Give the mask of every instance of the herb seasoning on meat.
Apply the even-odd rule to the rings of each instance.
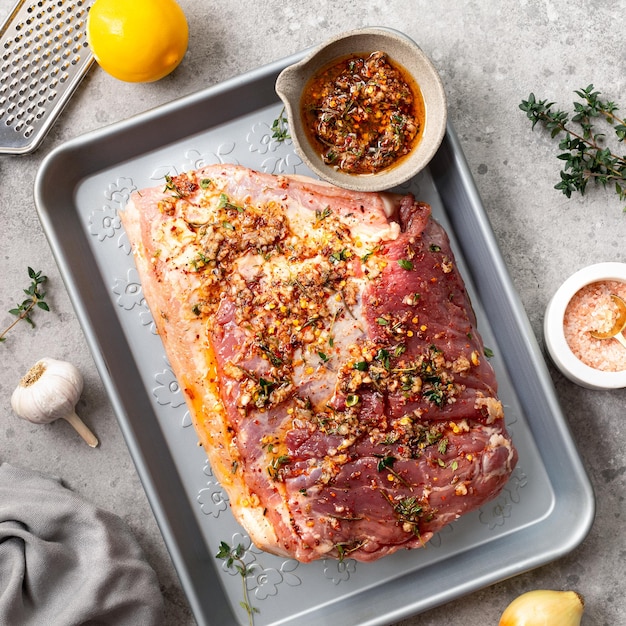
[[[359,55],[351,56],[324,68],[311,79],[303,91],[302,104],[304,125],[310,137],[318,147],[325,162],[351,174],[372,174],[391,166],[410,152],[421,136],[424,124],[425,108],[419,88],[408,78],[398,66],[392,65],[385,53],[378,51],[367,57]]]
[[[231,509],[260,548],[305,562],[330,557],[370,561],[404,548],[419,548],[447,524],[499,495],[515,466],[517,455],[506,429],[494,371],[485,357],[476,319],[444,229],[431,218],[431,208],[411,195],[356,193],[301,177],[276,176],[225,163],[165,178],[165,184],[134,193],[122,215],[154,319],[217,479],[228,493]]]

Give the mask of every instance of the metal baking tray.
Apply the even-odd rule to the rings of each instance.
[[[594,495],[555,395],[546,365],[504,264],[454,130],[451,125],[430,167],[401,188],[432,204],[435,217],[446,227],[478,316],[481,333],[492,351],[509,428],[519,452],[519,465],[499,498],[444,529],[423,549],[398,553],[369,564],[328,559],[305,565],[256,550],[229,512],[227,499],[214,478],[193,429],[183,400],[144,300],[127,239],[118,216],[132,190],[163,183],[164,177],[209,163],[232,162],[273,173],[308,173],[289,142],[273,140],[271,126],[282,110],[273,87],[279,71],[302,58],[304,53],[265,66],[128,120],[69,141],[46,156],[36,178],[35,195],[38,212],[98,368],[198,624],[203,625],[247,624],[249,618],[240,606],[243,580],[216,557],[220,541],[243,546],[250,574],[246,580],[256,626],[340,624],[376,625],[389,624],[556,559],[574,549],[585,537],[594,519]]]

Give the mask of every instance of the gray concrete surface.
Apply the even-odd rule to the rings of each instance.
[[[561,282],[577,269],[596,261],[625,261],[626,219],[621,201],[609,190],[591,188],[585,197],[566,198],[554,189],[559,170],[555,146],[543,133],[533,132],[517,104],[532,91],[569,108],[574,90],[590,83],[626,109],[626,51],[623,25],[626,1],[585,3],[578,0],[431,1],[427,0],[350,0],[306,2],[180,0],[190,22],[190,44],[186,58],[174,74],[156,83],[140,85],[117,82],[95,66],[84,80],[40,149],[30,156],[0,156],[1,249],[0,254],[0,327],[12,321],[8,313],[28,282],[26,267],[41,269],[50,277],[47,287],[52,313],[36,315],[37,328],[18,325],[0,348],[0,460],[61,476],[70,487],[123,518],[133,530],[158,574],[167,609],[167,624],[186,625],[194,621],[37,217],[33,199],[33,181],[44,156],[66,140],[136,114],[305,48],[341,31],[366,25],[382,25],[402,30],[417,41],[438,67],[448,93],[450,122],[455,126],[509,271],[540,344],[544,307]],[[506,604],[520,593],[535,588],[576,588],[587,598],[584,626],[626,625],[624,515],[626,464],[625,391],[595,392],[576,387],[551,368],[554,384],[596,493],[597,515],[589,536],[572,553],[552,563],[403,621],[402,626],[495,625]],[[42,355],[70,360],[84,372],[86,387],[77,410],[99,435],[101,447],[90,450],[62,423],[39,427],[17,419],[10,408],[10,393],[26,370]],[[0,19],[7,16],[14,2],[1,0]]]

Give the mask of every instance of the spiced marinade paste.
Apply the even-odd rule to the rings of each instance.
[[[371,174],[394,165],[410,152],[423,133],[425,118],[425,108],[420,89],[404,69],[389,60],[385,53],[378,51],[369,55],[355,54],[334,61],[317,72],[304,88],[301,103],[303,121],[306,132],[325,162],[349,174]]]

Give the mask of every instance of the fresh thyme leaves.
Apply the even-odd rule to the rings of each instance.
[[[253,626],[254,620],[254,614],[259,612],[258,608],[251,606],[246,583],[246,578],[249,573],[249,569],[243,559],[245,549],[243,545],[239,543],[235,548],[230,546],[223,540],[220,544],[219,550],[215,557],[225,561],[228,568],[233,569],[238,572],[242,579],[243,599],[239,605],[245,610],[248,615],[250,626]]]
[[[172,177],[169,175],[165,175],[165,191],[170,191],[174,197],[179,198],[183,198],[184,196],[183,192],[179,188],[174,182]]]
[[[381,249],[381,245],[376,245],[374,248],[361,257],[362,262],[365,263],[375,254]]]
[[[24,293],[28,296],[24,301],[8,311],[10,314],[14,315],[18,318],[0,333],[0,342],[5,342],[7,333],[20,321],[24,320],[33,327],[35,326],[31,316],[35,307],[46,311],[50,310],[48,305],[44,299],[46,294],[40,290],[42,285],[47,281],[47,276],[43,275],[41,271],[36,272],[30,267],[28,267],[28,273],[31,283],[27,289],[24,289]]]
[[[254,405],[258,408],[264,408],[272,404],[273,397],[272,394],[275,390],[289,386],[289,382],[284,380],[274,381],[276,380],[267,380],[261,377],[258,382],[258,386],[255,390],[253,396]]]
[[[422,512],[423,508],[416,498],[412,496],[403,499],[397,502],[394,509],[403,521],[409,521],[415,523]]]
[[[390,370],[390,356],[389,351],[383,348],[380,348],[374,357],[375,360],[381,363],[386,370]]]
[[[288,127],[288,122],[285,116],[285,108],[283,107],[279,115],[273,122],[271,127],[272,133],[272,138],[277,140],[278,142],[282,142],[290,138]]]
[[[388,468],[393,468],[396,458],[392,456],[388,455],[373,455],[379,458],[377,466],[377,470],[380,472]]]
[[[224,208],[226,209],[235,210],[240,213],[244,212],[244,207],[235,204],[230,201],[228,197],[225,193],[221,193],[219,198],[218,209]]]
[[[408,531],[419,537],[419,523],[420,519],[423,515],[424,511],[423,507],[417,497],[413,496],[403,498],[397,501],[384,491],[380,492],[392,507],[397,517],[398,521],[402,523],[406,527]]]
[[[405,270],[409,271],[413,269],[413,264],[410,260],[406,259],[399,259],[397,262],[400,267]]]
[[[284,362],[276,348],[273,349],[268,343],[263,340],[263,338],[258,338],[257,343],[258,348],[266,355],[270,362],[274,367],[278,367],[283,366]]]
[[[343,562],[348,555],[353,552],[357,550],[363,546],[365,542],[363,541],[358,541],[353,544],[343,543],[339,543],[335,545],[335,547],[338,553],[339,562]]]
[[[384,455],[374,454],[375,457],[379,459],[377,465],[377,470],[380,472],[387,471],[396,479],[412,491],[412,486],[397,472],[393,468],[396,458],[390,455]]]
[[[208,257],[199,251],[195,258],[190,261],[191,266],[192,266],[195,272],[200,271],[209,264],[210,260]]]
[[[274,456],[267,468],[269,474],[272,479],[276,481],[281,481],[283,472],[280,472],[284,465],[290,464],[291,458],[287,455]]]
[[[445,454],[448,448],[449,443],[447,438],[443,438],[439,441],[438,448],[438,452],[441,454]]]
[[[329,206],[327,206],[322,210],[316,210],[315,213],[315,222],[318,223],[322,221],[328,217],[332,214],[332,211]]]
[[[316,352],[323,363],[327,363],[329,360],[329,356],[324,353],[320,351]]]
[[[350,258],[350,252],[345,248],[339,251],[336,251],[330,254],[329,259],[330,262],[335,265]]]
[[[518,106],[532,122],[532,129],[539,122],[549,131],[552,139],[565,132],[558,145],[563,152],[556,157],[565,163],[560,174],[561,180],[554,186],[569,198],[575,190],[583,195],[590,180],[605,187],[612,186],[621,201],[626,201],[626,155],[618,156],[604,145],[606,133],[596,131],[595,123],[602,120],[613,129],[618,142],[623,142],[626,137],[626,122],[615,114],[618,108],[614,102],[600,99],[600,92],[594,90],[594,85],[590,84],[587,88],[574,91],[581,101],[573,103],[574,113],[571,118],[567,112],[554,108],[555,103],[537,99],[533,93]]]

